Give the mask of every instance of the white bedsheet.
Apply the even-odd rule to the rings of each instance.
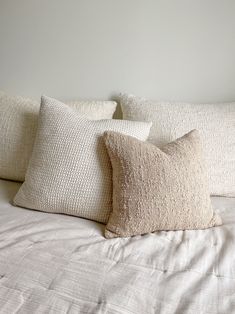
[[[16,183],[0,180],[0,313],[10,314],[15,313],[30,314],[37,313],[103,313],[108,314],[123,313],[146,314],[151,313],[168,314],[177,313],[181,314],[188,313],[196,314],[215,313],[235,314],[235,199],[213,198],[213,202],[217,210],[221,215],[224,222],[223,226],[206,230],[194,231],[163,232],[130,238],[106,240],[103,236],[104,227],[100,224],[82,219],[61,215],[43,213],[11,206],[9,202],[14,196],[20,185]]]

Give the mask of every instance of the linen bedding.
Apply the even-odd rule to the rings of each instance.
[[[213,197],[212,201],[215,209],[222,217],[223,225],[212,229],[192,231],[161,232],[128,238],[106,240],[103,235],[105,225],[75,217],[41,212],[14,207],[10,203],[21,184],[0,179],[0,312],[8,314],[15,313],[29,314],[36,313],[103,313],[107,314],[124,313],[146,314],[151,313],[169,314],[176,313],[182,314],[187,313],[235,313],[235,198]]]

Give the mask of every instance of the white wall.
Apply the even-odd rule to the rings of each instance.
[[[61,98],[110,98],[122,91],[126,91],[150,98],[202,102],[235,100],[235,0],[229,0],[88,0],[0,0],[0,89],[18,94],[37,97],[42,93]]]

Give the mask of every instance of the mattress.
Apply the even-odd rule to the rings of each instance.
[[[0,313],[21,313],[25,314],[40,313],[103,313],[107,314],[124,313],[146,314],[151,313],[169,314],[176,313],[182,314],[187,313],[235,313],[235,198],[212,198],[216,212],[220,213],[224,222],[222,226],[205,230],[168,232],[159,232],[130,238],[106,240],[103,236],[104,226],[94,222],[70,216],[46,213],[14,207],[9,203],[21,185],[0,179]]]

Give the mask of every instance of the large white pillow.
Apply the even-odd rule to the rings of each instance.
[[[166,103],[150,101],[130,95],[122,95],[120,98],[124,119],[133,120],[150,121],[154,122],[150,134],[149,141],[160,147],[182,136],[186,133],[193,129],[199,129],[203,143],[204,151],[204,155],[208,170],[210,191],[212,195],[220,195],[232,197],[235,196],[235,103],[200,104],[178,103]]]
[[[78,113],[73,109],[66,105],[56,100],[46,97],[42,97],[37,133],[32,154],[26,174],[25,181],[21,187],[14,200],[14,204],[23,207],[49,212],[69,214],[95,220],[103,223],[107,222],[112,206],[112,168],[102,136],[105,130],[110,130],[120,132],[137,138],[141,140],[146,140],[152,123],[117,120],[88,120],[85,116]]]
[[[10,96],[0,91],[0,178],[18,181],[24,181],[26,171],[33,146],[33,144],[37,127],[37,122],[40,105],[37,101],[30,99],[17,96]],[[116,102],[110,101],[76,101],[67,103],[79,112],[85,114],[90,119],[111,119],[116,108]]]

